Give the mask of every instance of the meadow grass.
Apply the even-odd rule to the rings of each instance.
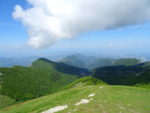
[[[15,100],[10,98],[6,96],[0,95],[0,109],[4,108],[5,107],[9,106],[16,103],[16,101]]]
[[[83,86],[70,89],[66,90],[36,99],[32,100],[19,104],[8,107],[0,111],[0,113],[41,113],[41,112],[57,106],[68,105],[68,108],[64,110],[59,112],[60,113],[66,113],[70,112],[79,113],[125,113],[149,113],[150,111],[150,91],[149,89],[133,87],[123,86],[112,86],[106,85],[102,86],[96,85],[98,86]],[[87,96],[92,93],[93,93],[97,94],[93,97],[93,100],[89,103],[78,106],[73,105],[78,102],[82,99],[91,99]],[[78,111],[73,111],[76,110]]]

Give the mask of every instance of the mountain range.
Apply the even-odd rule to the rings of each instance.
[[[92,56],[88,57],[90,56],[84,56],[79,54],[75,54],[75,55],[68,56],[64,58],[61,60],[59,61],[64,63],[66,64],[82,68],[86,68],[87,69],[92,70],[99,67],[109,66],[122,65],[129,66],[138,64],[142,62],[140,59],[132,58],[122,58],[118,59],[108,58],[101,58]]]
[[[91,108],[91,112],[97,113],[102,112],[112,112],[110,113],[123,112],[128,111],[129,112],[136,111],[134,112],[147,113],[148,111],[149,100],[150,82],[150,62],[141,62],[140,60],[128,58],[124,59],[116,59],[118,60],[110,59],[103,59],[99,60],[101,63],[99,68],[98,65],[93,65],[97,68],[93,69],[85,69],[83,65],[77,66],[70,65],[65,63],[61,61],[57,62],[52,61],[45,58],[40,58],[36,60],[28,67],[22,66],[16,66],[8,68],[0,68],[0,109],[0,113],[33,113],[31,112],[39,113],[59,105],[67,105],[70,107],[61,113],[71,112],[82,113],[90,112],[87,108]],[[91,102],[89,104],[76,107],[72,104],[80,100]],[[84,64],[87,64],[86,61],[90,63],[97,61],[95,59],[89,60],[86,57],[84,60]],[[119,112],[118,103],[122,103],[119,106],[123,106],[125,109],[120,111]],[[75,60],[71,60],[77,65],[82,62]],[[92,94],[96,95],[95,98],[89,98],[88,95]],[[128,106],[128,104],[132,104],[132,107]],[[136,98],[133,98],[133,95],[136,95]],[[124,100],[128,101],[130,103],[127,103]],[[111,62],[111,65],[107,65]],[[117,97],[116,94],[120,94]],[[6,107],[10,105],[12,107]],[[72,109],[78,109],[75,111]],[[112,107],[109,109],[105,108]],[[142,97],[138,95],[144,96]],[[114,98],[115,100],[111,99]]]

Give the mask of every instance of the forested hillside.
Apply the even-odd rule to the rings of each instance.
[[[82,68],[80,68],[73,66],[68,65],[64,63],[59,63],[52,61],[49,60],[44,58],[41,58],[36,61],[32,63],[31,67],[34,68],[45,70],[56,70],[56,71],[68,74],[74,74],[78,76],[78,77],[82,77],[87,75],[89,74],[89,70]]]
[[[39,97],[45,95],[53,93],[60,90],[65,86],[77,79],[77,76],[82,75],[83,75],[82,70],[82,69],[72,67],[72,66],[65,65],[64,69],[62,64],[60,69],[58,64],[54,62],[43,59],[38,59],[37,61],[33,62],[33,64],[29,67],[16,66],[11,68],[0,68],[0,72],[3,73],[1,88],[1,94],[4,95],[8,96],[18,101],[22,101],[30,99]],[[73,74],[67,74],[71,72],[69,71],[74,71]]]
[[[147,67],[148,63],[149,62],[146,62],[144,63],[132,66],[110,66],[98,68],[94,70],[93,71],[93,77],[100,79],[104,81],[109,84],[116,85],[128,85],[145,84],[149,84],[150,82],[150,70],[148,66]]]

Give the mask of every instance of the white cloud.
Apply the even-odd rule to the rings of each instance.
[[[84,32],[92,31],[97,30],[104,30],[116,28],[134,24],[139,24],[150,20],[150,1],[148,0],[26,0],[33,6],[27,9],[23,9],[20,5],[16,5],[13,14],[14,19],[21,21],[27,28],[28,30],[28,34],[30,38],[29,40],[29,44],[37,48],[47,47],[56,42],[63,39],[69,39],[74,37]]]

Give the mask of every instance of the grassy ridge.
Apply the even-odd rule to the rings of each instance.
[[[138,88],[134,87],[118,86],[101,86],[104,88],[100,88],[100,86],[82,86],[83,87],[70,88],[72,89],[67,90],[47,96],[43,97],[33,100],[23,103],[12,106],[4,109],[0,111],[0,113],[39,113],[48,109],[61,105],[68,105],[68,107],[66,110],[59,112],[62,113],[66,113],[71,112],[75,109],[77,109],[78,110],[74,113],[99,113],[103,112],[114,113],[120,113],[118,112],[127,113],[149,113],[150,111],[150,90],[148,89]],[[92,93],[96,94],[92,101],[90,103],[78,106],[73,105],[78,102],[82,99],[89,99],[88,95]]]
[[[73,82],[66,87],[64,88],[66,89],[76,87],[82,86],[95,85],[108,85],[106,83],[98,79],[88,76],[86,77],[84,77],[77,80]]]

